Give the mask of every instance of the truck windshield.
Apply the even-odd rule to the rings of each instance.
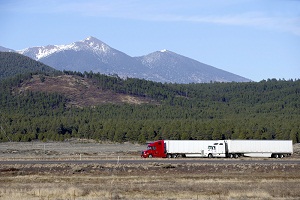
[[[148,146],[147,149],[150,150],[156,150],[156,149],[155,145],[154,147],[152,146]]]

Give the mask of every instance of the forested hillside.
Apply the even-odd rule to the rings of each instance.
[[[134,97],[150,99],[156,103],[126,103],[112,100],[108,102],[87,105],[79,107],[74,105],[72,97],[59,92],[39,92],[34,90],[34,86],[27,87],[25,83],[30,83],[33,79],[33,74],[18,76],[13,79],[2,81],[0,90],[1,122],[1,128],[0,141],[29,141],[38,139],[43,141],[52,140],[62,140],[73,137],[88,138],[99,140],[107,140],[119,142],[130,141],[144,142],[149,140],[166,139],[291,139],[295,142],[299,142],[300,123],[300,80],[278,80],[274,79],[259,82],[239,83],[176,84],[166,84],[130,78],[124,80],[117,77],[106,76],[101,74],[69,72],[64,71],[65,75],[91,81],[95,87],[102,91],[109,91],[117,95],[128,95]],[[39,74],[40,82],[46,84],[51,76]]]
[[[40,62],[38,62],[30,58],[14,52],[0,52],[0,80],[4,78],[11,77],[12,77],[18,74],[22,74],[30,72],[36,72],[36,71],[52,73],[56,70]]]

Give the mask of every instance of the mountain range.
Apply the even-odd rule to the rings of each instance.
[[[184,56],[178,54],[168,50],[163,50],[154,52],[147,55],[136,57],[132,57],[118,50],[113,48],[94,37],[88,37],[86,39],[66,45],[51,45],[36,47],[32,47],[15,51],[18,53],[29,57],[41,62],[58,70],[66,70],[84,72],[84,71],[112,75],[117,75],[122,78],[130,77],[149,80],[157,82],[178,83],[196,83],[219,82],[248,82],[252,80],[234,74],[214,67]],[[0,47],[0,51],[14,51],[4,47]]]

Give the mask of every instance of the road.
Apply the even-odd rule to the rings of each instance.
[[[136,164],[155,163],[159,163],[182,164],[187,163],[194,164],[300,164],[300,159],[295,160],[289,159],[263,159],[265,160],[259,159],[255,160],[233,159],[140,159],[134,160],[124,159],[110,159],[108,160],[104,159],[102,160],[16,160],[4,161],[0,161],[0,165],[4,165],[27,164],[88,164],[92,163],[97,164]]]

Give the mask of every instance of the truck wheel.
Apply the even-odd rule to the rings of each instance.
[[[152,158],[153,156],[151,154],[147,157],[149,158]]]
[[[279,155],[278,154],[274,154],[274,158],[277,158],[275,159],[279,158]]]
[[[239,155],[237,154],[234,155],[235,158],[239,158]]]
[[[168,153],[167,158],[172,158],[172,156],[173,155],[169,154]]]
[[[233,154],[229,154],[229,158],[234,158]]]
[[[212,154],[208,154],[208,158],[213,158],[213,155]]]

